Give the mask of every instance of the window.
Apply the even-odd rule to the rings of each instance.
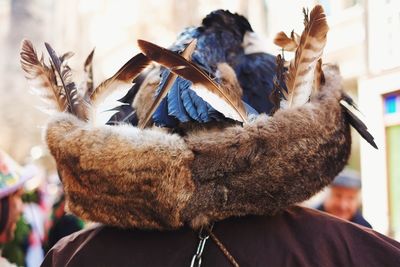
[[[389,233],[391,237],[398,238],[400,237],[400,201],[398,201],[400,198],[400,92],[395,92],[384,96],[384,116],[386,129],[387,161],[387,165],[389,205]]]
[[[386,96],[384,101],[385,109],[385,114],[393,114],[400,113],[400,95],[388,95],[390,96]]]

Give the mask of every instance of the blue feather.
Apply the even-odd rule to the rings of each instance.
[[[184,106],[181,96],[182,91],[185,91],[189,89],[190,83],[190,82],[180,77],[177,77],[177,78],[171,89],[168,93],[167,95],[168,109],[168,115],[174,116],[176,118],[181,122],[187,122],[191,120],[191,119]]]
[[[154,122],[156,126],[173,128],[177,126],[179,122],[176,118],[173,117],[168,115],[168,107],[167,100],[168,99],[164,98],[154,113],[152,117],[153,121]]]
[[[182,92],[182,97],[184,105],[186,109],[192,118],[197,121],[202,123],[210,121],[210,117],[208,115],[208,103],[198,96],[194,91],[189,89]]]

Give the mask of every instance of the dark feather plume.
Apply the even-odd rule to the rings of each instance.
[[[75,84],[72,80],[72,75],[71,70],[68,65],[62,66],[62,62],[52,47],[48,43],[44,43],[49,54],[51,61],[56,73],[60,80],[64,89],[66,98],[68,105],[68,109],[67,107],[68,112],[72,113],[80,118],[85,118],[86,120],[86,115],[83,114],[81,108],[78,106],[81,104],[80,99],[77,88]]]
[[[341,101],[340,99],[340,103],[344,110],[348,121],[361,136],[372,146],[376,149],[379,149],[374,141],[374,137],[370,134],[366,125],[365,124],[357,114],[358,113],[359,113],[358,109],[351,97],[347,95],[345,95]]]
[[[284,77],[285,70],[284,65],[285,61],[284,60],[280,54],[278,54],[276,58],[276,75],[274,76],[273,85],[274,83],[273,89],[270,94],[269,99],[273,104],[274,106],[270,113],[270,115],[272,115],[280,108],[280,104],[282,97],[287,97],[287,92],[284,88],[285,80],[285,75]]]
[[[345,100],[345,101],[359,112],[360,112],[360,111],[357,105],[353,99],[346,93],[342,93],[342,99]]]

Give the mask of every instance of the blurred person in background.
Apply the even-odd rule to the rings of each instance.
[[[24,202],[24,209],[23,216],[29,225],[31,229],[29,236],[29,242],[25,258],[26,266],[31,267],[39,266],[43,260],[44,256],[44,252],[42,247],[42,243],[44,235],[44,227],[47,216],[44,205],[43,200],[43,193],[38,187],[33,190],[25,193],[22,198]]]
[[[57,202],[53,205],[50,224],[49,228],[48,233],[45,240],[44,247],[45,253],[49,250],[62,238],[73,233],[83,229],[84,225],[84,222],[73,214],[68,214],[65,210],[65,197],[63,193]]]
[[[13,240],[15,230],[23,208],[21,196],[23,191],[22,189],[24,182],[31,176],[27,175],[19,175],[16,170],[18,165],[6,154],[0,150],[0,244],[3,245]],[[6,259],[0,256],[0,266],[17,266],[12,264]]]
[[[357,172],[349,170],[344,170],[337,176],[331,184],[329,188],[328,195],[325,199],[322,204],[317,207],[318,210],[323,211],[340,218],[369,228],[373,228],[370,224],[362,215],[360,210],[361,198],[361,180]]]

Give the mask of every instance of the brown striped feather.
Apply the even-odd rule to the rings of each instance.
[[[321,5],[316,5],[310,13],[310,17],[305,11],[305,28],[300,38],[300,42],[298,48],[296,49],[295,56],[289,67],[289,71],[286,82],[289,96],[286,103],[285,107],[295,107],[303,105],[309,100],[314,84],[315,69],[318,61],[322,55],[323,49],[326,43],[326,36],[329,28],[326,20],[326,16]]]
[[[29,40],[23,40],[20,55],[20,60],[22,69],[24,70],[26,79],[28,80],[31,87],[36,90],[36,93],[40,95],[44,102],[48,103],[49,107],[45,108],[55,109],[62,112],[67,110],[67,102],[62,88],[58,87],[56,83],[56,78],[54,73],[51,68],[50,68],[44,64],[43,54],[40,61],[35,50],[32,44]]]

